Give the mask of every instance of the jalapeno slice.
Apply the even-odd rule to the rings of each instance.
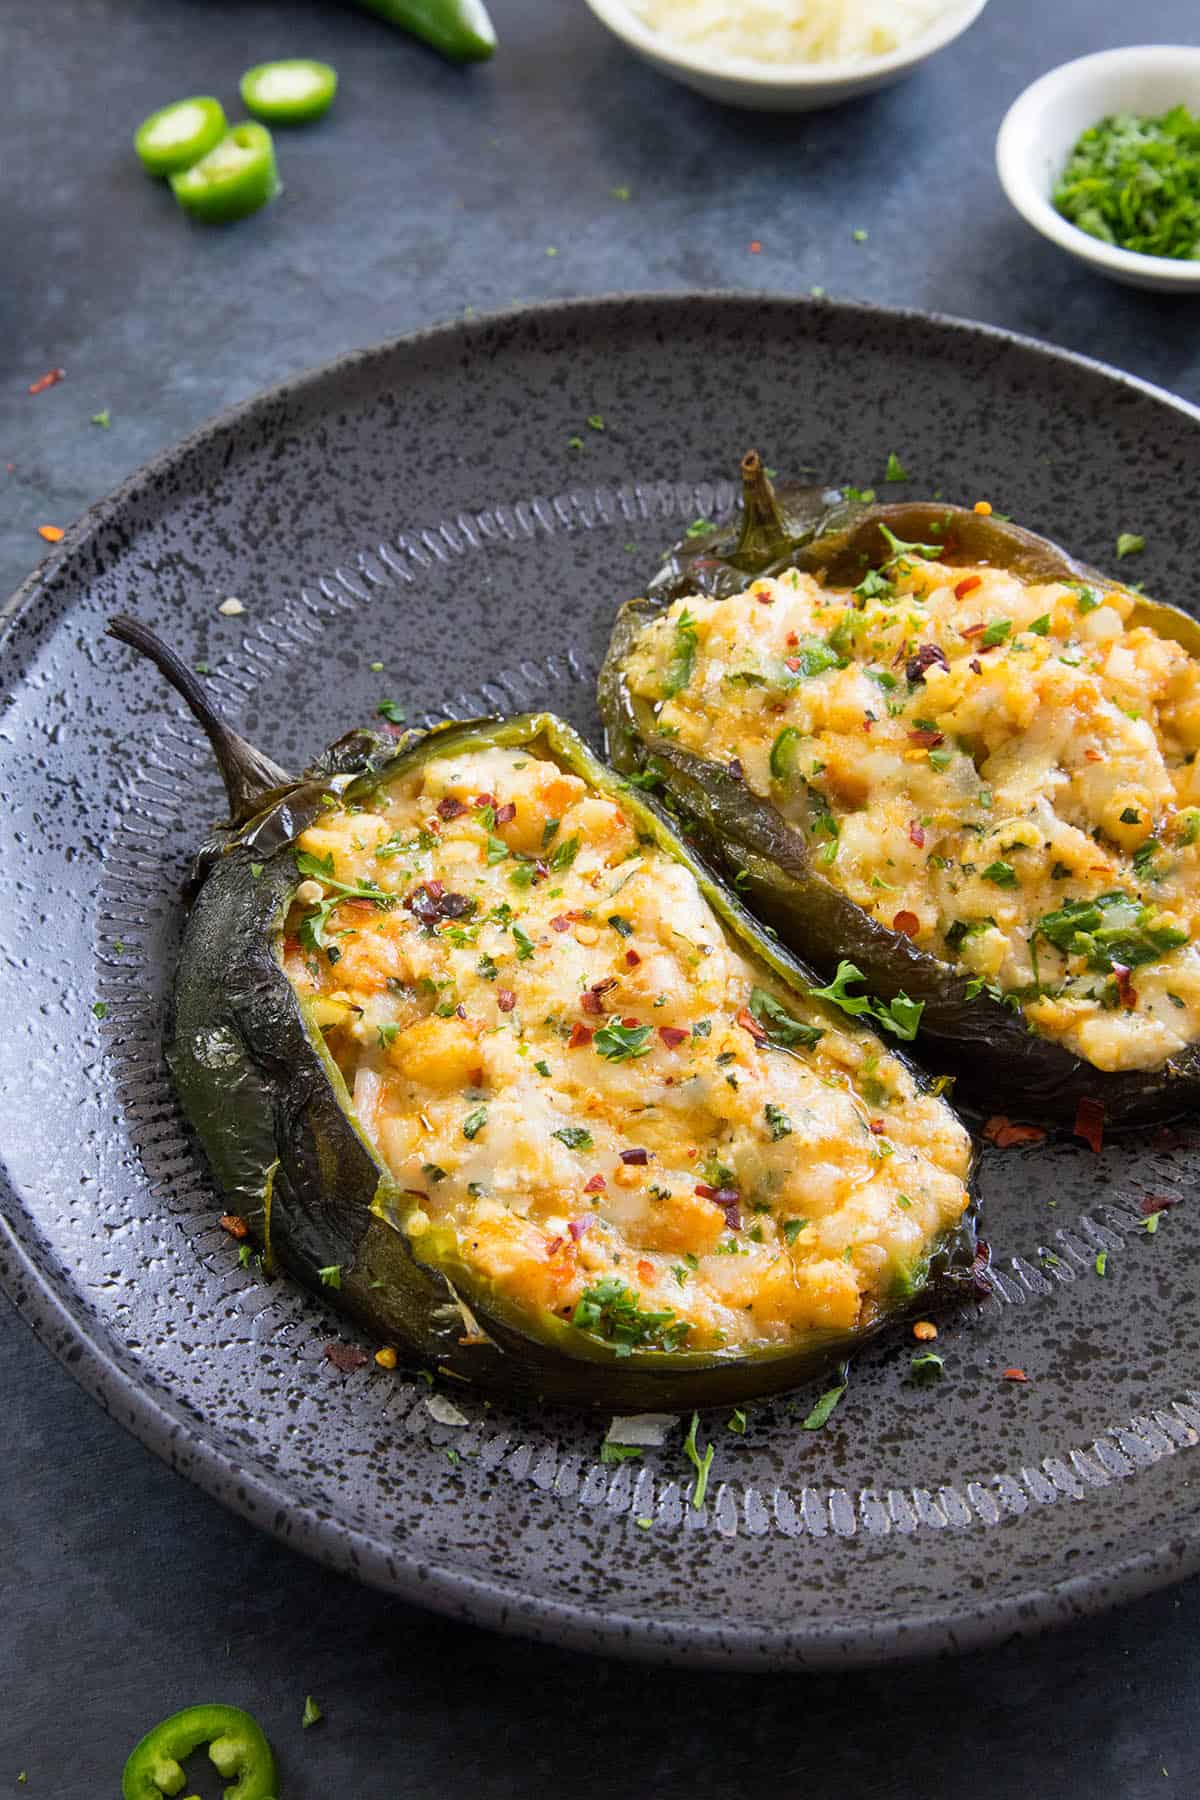
[[[245,72],[240,81],[241,98],[247,110],[257,118],[272,123],[302,123],[314,120],[328,111],[336,95],[338,80],[336,71],[327,63],[305,59],[289,59],[256,65]]]
[[[279,186],[273,140],[265,125],[244,121],[233,127],[209,152],[189,168],[171,177],[172,189],[179,204],[197,220],[208,223],[228,222],[255,212],[276,196]]]
[[[207,1745],[209,1757],[221,1776],[232,1783],[224,1789],[225,1800],[273,1800],[277,1793],[276,1770],[269,1743],[255,1720],[239,1708],[217,1704],[191,1706],[162,1721],[141,1739],[128,1758],[122,1776],[122,1800],[163,1800],[163,1796],[177,1796],[186,1782],[182,1762],[202,1745]]]
[[[226,117],[220,102],[212,96],[194,96],[173,103],[154,112],[139,125],[134,140],[135,149],[146,171],[156,177],[168,176],[189,168],[215,146],[227,131]]]

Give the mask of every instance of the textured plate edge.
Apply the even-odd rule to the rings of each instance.
[[[663,1623],[609,1609],[569,1605],[457,1571],[431,1568],[415,1555],[385,1554],[366,1534],[327,1518],[239,1466],[127,1371],[117,1366],[103,1344],[70,1312],[27,1254],[10,1222],[0,1212],[0,1286],[40,1340],[109,1414],[169,1465],[180,1440],[197,1452],[187,1478],[236,1513],[329,1566],[419,1605],[529,1638],[648,1661],[730,1668],[846,1668],[963,1652],[1011,1635],[1032,1636],[1178,1581],[1200,1569],[1200,1520],[1165,1542],[1110,1565],[995,1601],[972,1599],[965,1619],[941,1607],[898,1620],[857,1620],[841,1628],[804,1626],[796,1631]],[[785,311],[818,318],[833,312],[876,325],[931,327],[1065,364],[1143,395],[1198,424],[1200,407],[1100,361],[999,327],[916,309],[740,290],[676,290],[549,301],[444,323],[344,355],[320,367],[292,376],[222,412],[155,456],[79,517],[51,555],[37,567],[0,611],[0,655],[7,655],[26,612],[93,538],[177,462],[282,402],[302,403],[349,371],[485,330],[632,312],[677,309],[683,314],[705,305]],[[302,1525],[309,1541],[295,1542],[295,1525]]]

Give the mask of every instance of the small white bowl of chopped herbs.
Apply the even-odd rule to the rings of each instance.
[[[1200,46],[1154,45],[1114,49],[1075,60],[1042,76],[1017,99],[1003,121],[997,143],[997,168],[1004,190],[1017,211],[1040,233],[1101,273],[1129,285],[1166,292],[1200,292]]]
[[[593,14],[633,52],[664,74],[718,102],[763,111],[807,111],[834,105],[898,81],[961,35],[983,10],[988,0],[758,0],[750,7],[741,0],[586,0]]]

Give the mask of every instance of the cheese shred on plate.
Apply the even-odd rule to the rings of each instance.
[[[888,54],[923,35],[939,20],[955,10],[959,0],[758,0],[740,5],[731,0],[630,0],[631,9],[647,26],[678,45],[718,56],[776,64],[857,61]]]

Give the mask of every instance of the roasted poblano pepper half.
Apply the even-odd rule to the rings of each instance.
[[[383,1340],[458,1378],[575,1403],[674,1410],[782,1389],[944,1293],[967,1293],[974,1254],[969,1137],[942,1096],[895,1048],[915,1027],[913,1009],[876,1007],[884,1038],[810,994],[816,980],[708,873],[653,801],[606,770],[570,728],[549,714],[453,723],[383,743],[368,732],[345,737],[296,781],[248,746],[213,712],[197,680],[138,622],[119,618],[109,629],[155,661],[206,729],[227,785],[232,819],[202,850],[176,978],[167,1053],[181,1101],[205,1146],[231,1212],[247,1220],[267,1256]],[[784,1205],[803,1180],[813,1216]]]
[[[1169,1115],[1195,1104],[1200,1084],[1200,1002],[1186,915],[1200,811],[1186,803],[1200,710],[1190,693],[1200,655],[1200,623],[1179,609],[1150,599],[982,507],[846,500],[837,489],[772,484],[753,451],[743,460],[743,509],[730,521],[693,526],[640,596],[620,608],[598,689],[612,765],[654,787],[712,863],[792,949],[826,974],[849,962],[881,996],[905,993],[922,1004],[921,1048],[961,1076],[963,1093],[988,1110],[1021,1107],[1068,1119],[1087,1101],[1115,1125]],[[1143,656],[1160,699],[1174,693],[1171,756],[1146,755],[1138,697],[1083,699],[1104,715],[1101,748],[1073,749],[1081,765],[1066,812],[1080,822],[1061,861],[1050,844],[1063,825],[1039,805],[996,807],[981,769],[1003,736],[1021,759],[1020,724],[989,737],[990,722],[971,712],[970,683],[997,690],[996,668],[1007,659],[1012,680],[1003,702],[1017,714],[1029,671],[1050,657],[1065,697],[1080,665],[1099,674],[1109,643],[1120,639],[1133,660],[1106,668],[1104,679],[1137,681]],[[960,919],[910,910],[885,857],[862,900],[841,886],[846,834],[875,777],[863,777],[900,720],[912,789],[898,862],[915,862],[914,881],[942,879],[953,894],[976,882],[975,904]],[[832,681],[848,669],[866,694],[842,744],[843,771],[822,761],[828,713],[788,724],[789,704],[815,675]],[[1064,583],[1057,611],[1020,623],[971,611],[992,570],[1008,572],[1028,588]],[[789,602],[789,569],[817,581],[819,634],[770,638]],[[720,640],[707,669],[687,602],[694,597],[742,611],[743,630],[705,616]],[[1000,981],[993,961],[1007,920],[1029,967],[1023,983]],[[730,753],[729,720],[757,712],[761,766]],[[1024,925],[1012,909],[1040,856],[1054,884]],[[673,727],[670,700],[692,688],[698,724],[689,734]],[[939,855],[951,828],[974,832],[978,850]],[[1128,791],[1094,773],[1119,762],[1135,783]],[[1176,987],[1151,967],[1178,950]],[[944,565],[939,600],[921,570]],[[1047,778],[1054,792],[1068,781],[1063,759]],[[656,620],[671,642],[649,656]],[[1086,716],[1071,729],[1090,746]],[[766,576],[758,607],[746,591]]]

